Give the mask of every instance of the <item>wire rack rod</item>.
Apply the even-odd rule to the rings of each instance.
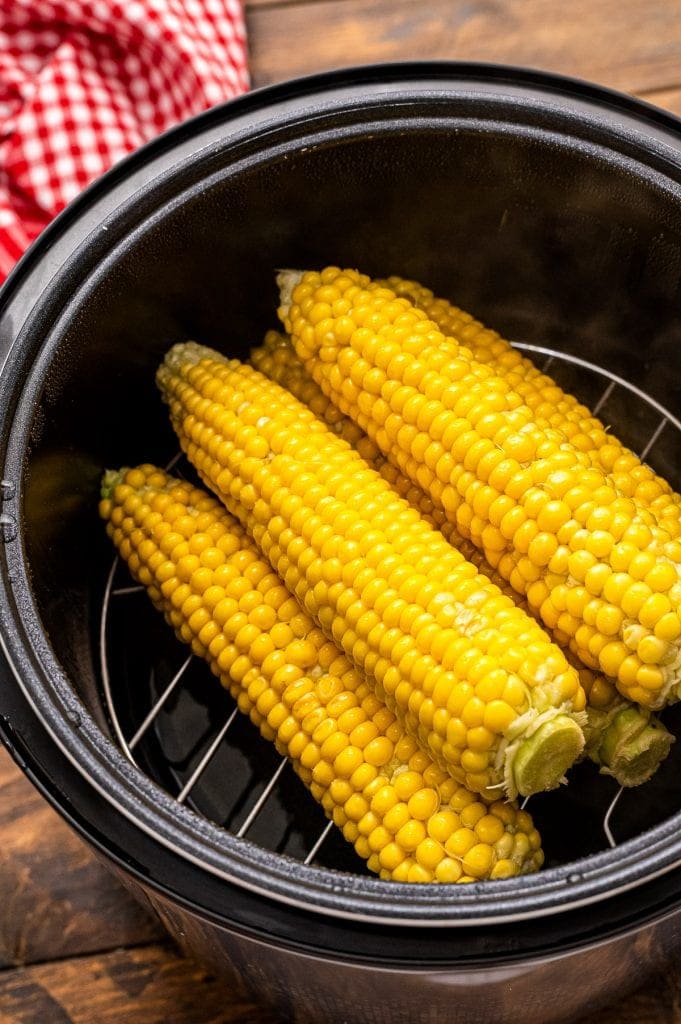
[[[103,596],[100,623],[99,644],[100,666],[105,699],[115,736],[126,757],[134,764],[136,764],[134,756],[129,748],[120,723],[112,686],[109,664],[108,648],[109,612],[114,579],[120,564],[119,558],[115,556],[107,577]]]
[[[669,422],[668,418],[665,415],[660,421],[644,447],[639,453],[639,457],[642,461],[646,459],[652,449],[658,440],[662,432]]]
[[[251,810],[238,830],[236,834],[238,838],[242,838],[248,831],[273,790],[289,759],[284,756]]]
[[[146,732],[157,716],[168,698],[176,688],[186,671],[194,656],[190,654],[176,673],[158,699],[152,707],[133,736],[128,742],[128,750],[133,751],[136,746]]]
[[[621,796],[624,791],[624,787],[620,787],[613,798],[606,811],[603,821],[603,830],[611,848],[615,848],[617,845],[617,841],[612,832],[610,824],[612,816]]]
[[[111,592],[112,597],[128,596],[144,592],[145,588],[140,585],[133,585],[131,586],[125,586],[113,589]]]
[[[593,415],[597,416],[612,394],[617,383],[612,379],[608,384],[593,408]]]
[[[219,731],[210,744],[189,778],[177,796],[177,802],[183,803],[202,775],[208,766],[238,714],[238,708],[235,707]]]
[[[316,841],[304,859],[303,864],[310,864],[317,855],[322,845],[334,826],[333,821],[328,821],[325,827]]]

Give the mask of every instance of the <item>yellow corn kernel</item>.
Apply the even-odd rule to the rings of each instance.
[[[442,845],[431,838],[426,837],[419,843],[414,852],[415,857],[419,865],[428,871],[435,872],[444,859],[444,851]],[[490,876],[488,871],[485,877]]]
[[[457,829],[445,842],[445,848],[448,854],[454,858],[461,860],[465,855],[476,843],[476,837],[475,832],[471,829],[462,827]]]
[[[475,878],[481,878],[488,877],[494,865],[490,856],[490,847],[484,843],[477,843],[469,849],[463,857],[462,862],[462,866],[464,871]]]

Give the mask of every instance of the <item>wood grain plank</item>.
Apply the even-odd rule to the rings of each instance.
[[[570,5],[554,0],[432,0],[428,4],[405,0],[320,0],[271,6],[251,2],[247,8],[252,78],[256,86],[321,70],[371,62],[413,59],[451,59],[489,61],[522,65],[569,74],[630,92],[669,88],[678,82],[681,63],[681,9],[677,0],[648,0],[575,0]]]
[[[575,1024],[681,1024],[681,975],[677,970],[670,973],[661,973],[650,978],[646,985],[628,997],[575,1022]]]
[[[150,917],[51,808],[21,773],[4,749],[0,749],[0,966],[29,963],[108,949],[117,946],[151,941],[166,934],[159,923]]]
[[[145,1024],[277,1024],[276,1017],[233,993],[194,961],[180,956],[173,948],[163,945],[153,945],[130,950],[118,950],[102,955],[34,966],[0,973],[0,1024]]]
[[[281,7],[299,3],[314,4],[319,2],[319,0],[244,0],[244,6],[247,12],[250,7]],[[333,0],[337,3],[342,3],[346,0]]]
[[[667,110],[677,116],[681,117],[681,85],[663,90],[654,90],[650,92],[645,92],[641,94],[641,98],[652,104]]]
[[[0,972],[0,1024],[283,1024],[275,1013],[237,995],[193,960],[179,955],[172,946],[160,944]],[[681,1024],[681,977],[677,971],[654,977],[643,989],[623,1000],[578,1021],[573,1024]]]

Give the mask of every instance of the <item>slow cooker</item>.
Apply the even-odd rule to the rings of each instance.
[[[239,716],[208,672],[180,648],[117,563],[96,512],[102,470],[142,461],[175,464],[177,448],[154,386],[154,370],[171,343],[190,337],[244,358],[276,319],[275,269],[336,264],[419,279],[518,343],[567,388],[589,403],[625,442],[680,488],[681,276],[681,122],[642,102],[577,81],[519,69],[454,63],[420,63],[360,68],[318,76],[254,92],[195,118],[147,145],[92,186],[43,233],[0,291],[0,733],[15,759],[58,811],[160,917],[182,946],[296,1024],[315,1022],[516,1022],[544,1024],[573,1017],[624,993],[681,948],[681,742],[643,789],[621,792],[591,764],[576,765],[565,788],[532,798],[529,807],[543,836],[548,862],[539,874],[490,883],[418,887],[373,878],[334,832],[290,769]],[[681,717],[671,707],[664,722],[679,732]]]

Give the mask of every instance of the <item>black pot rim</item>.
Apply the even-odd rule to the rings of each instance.
[[[681,813],[616,849],[529,876],[495,883],[432,887],[391,883],[307,866],[234,837],[177,803],[129,763],[120,750],[104,735],[74,693],[45,636],[30,589],[30,573],[20,529],[16,540],[0,546],[0,647],[11,673],[10,683],[33,710],[56,747],[100,795],[110,811],[125,816],[154,843],[161,843],[188,863],[270,900],[324,915],[375,924],[448,927],[525,921],[606,901],[673,872],[681,863]],[[213,155],[220,147],[219,136],[240,119],[249,118],[251,138],[275,131],[278,122],[309,116],[311,110],[361,109],[363,103],[392,100],[411,95],[481,95],[492,107],[511,94],[528,113],[557,107],[564,117],[587,125],[589,114],[601,131],[622,141],[621,159],[645,150],[650,166],[674,168],[681,179],[681,121],[640,101],[569,78],[516,68],[465,63],[427,62],[370,66],[319,75],[259,90],[202,114],[143,147],[93,185],[55,220],[25,255],[0,292],[0,370],[5,356],[7,369],[0,381],[2,476],[16,482],[21,497],[21,474],[36,388],[48,347],[43,343],[54,308],[68,316],[63,294],[70,274],[96,251],[95,230],[104,217],[108,226],[123,222],[126,214],[195,159]],[[147,173],[144,187],[133,193],[135,177]],[[37,356],[26,381],[28,357]],[[2,328],[14,331],[3,346]],[[48,765],[36,765],[36,774],[50,770]],[[67,779],[61,786],[68,801]]]

